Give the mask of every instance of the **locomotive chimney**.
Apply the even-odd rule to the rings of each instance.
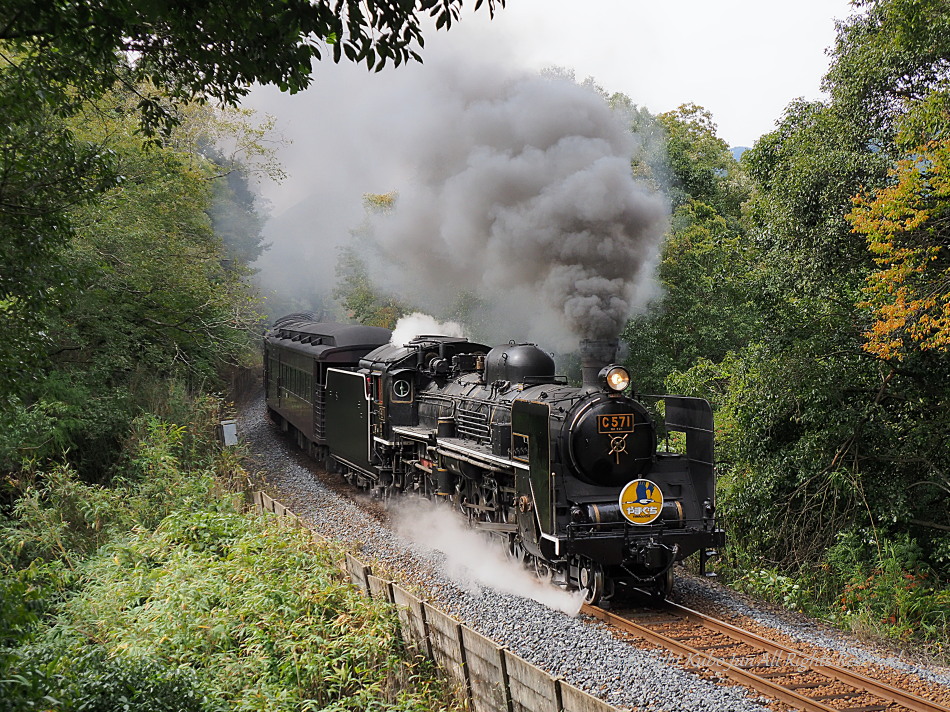
[[[603,367],[614,361],[619,345],[619,339],[585,339],[580,342],[580,350],[583,385],[585,390],[600,390],[601,385],[598,381],[598,375]]]

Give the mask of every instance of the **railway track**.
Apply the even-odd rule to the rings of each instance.
[[[821,660],[687,608],[667,602],[659,608],[628,612],[625,616],[585,604],[582,612],[634,637],[644,639],[670,651],[691,669],[718,673],[795,709],[812,712],[900,712],[911,710],[918,712],[950,712],[950,708],[847,669]]]

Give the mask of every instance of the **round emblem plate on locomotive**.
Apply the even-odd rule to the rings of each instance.
[[[630,482],[624,487],[620,494],[619,503],[622,515],[633,524],[646,525],[655,521],[662,513],[664,498],[659,486],[650,480],[638,479]]]
[[[405,380],[395,380],[392,387],[393,392],[398,398],[403,399],[407,398],[411,391],[411,386],[409,382]]]

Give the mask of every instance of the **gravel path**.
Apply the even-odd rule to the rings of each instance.
[[[383,515],[379,503],[355,495],[292,447],[266,416],[262,396],[258,395],[239,407],[239,432],[268,491],[322,535],[346,543],[379,574],[391,577],[465,623],[534,664],[622,709],[683,711],[728,710],[735,712],[763,711],[762,698],[752,699],[744,688],[715,684],[671,665],[662,652],[643,651],[617,639],[605,629],[565,612],[576,612],[581,602],[575,597],[549,586],[543,588],[495,549],[486,546],[473,531],[457,526],[457,518],[426,503],[400,504]],[[812,625],[794,623],[750,607],[726,589],[697,578],[680,577],[676,585],[688,606],[697,596],[803,641],[865,661],[890,665],[941,684],[950,684],[950,675],[872,653]],[[524,596],[546,601],[547,606]]]

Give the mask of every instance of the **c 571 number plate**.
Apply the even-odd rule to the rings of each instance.
[[[634,414],[630,413],[620,414],[598,415],[598,431],[601,433],[629,433],[634,431]]]

